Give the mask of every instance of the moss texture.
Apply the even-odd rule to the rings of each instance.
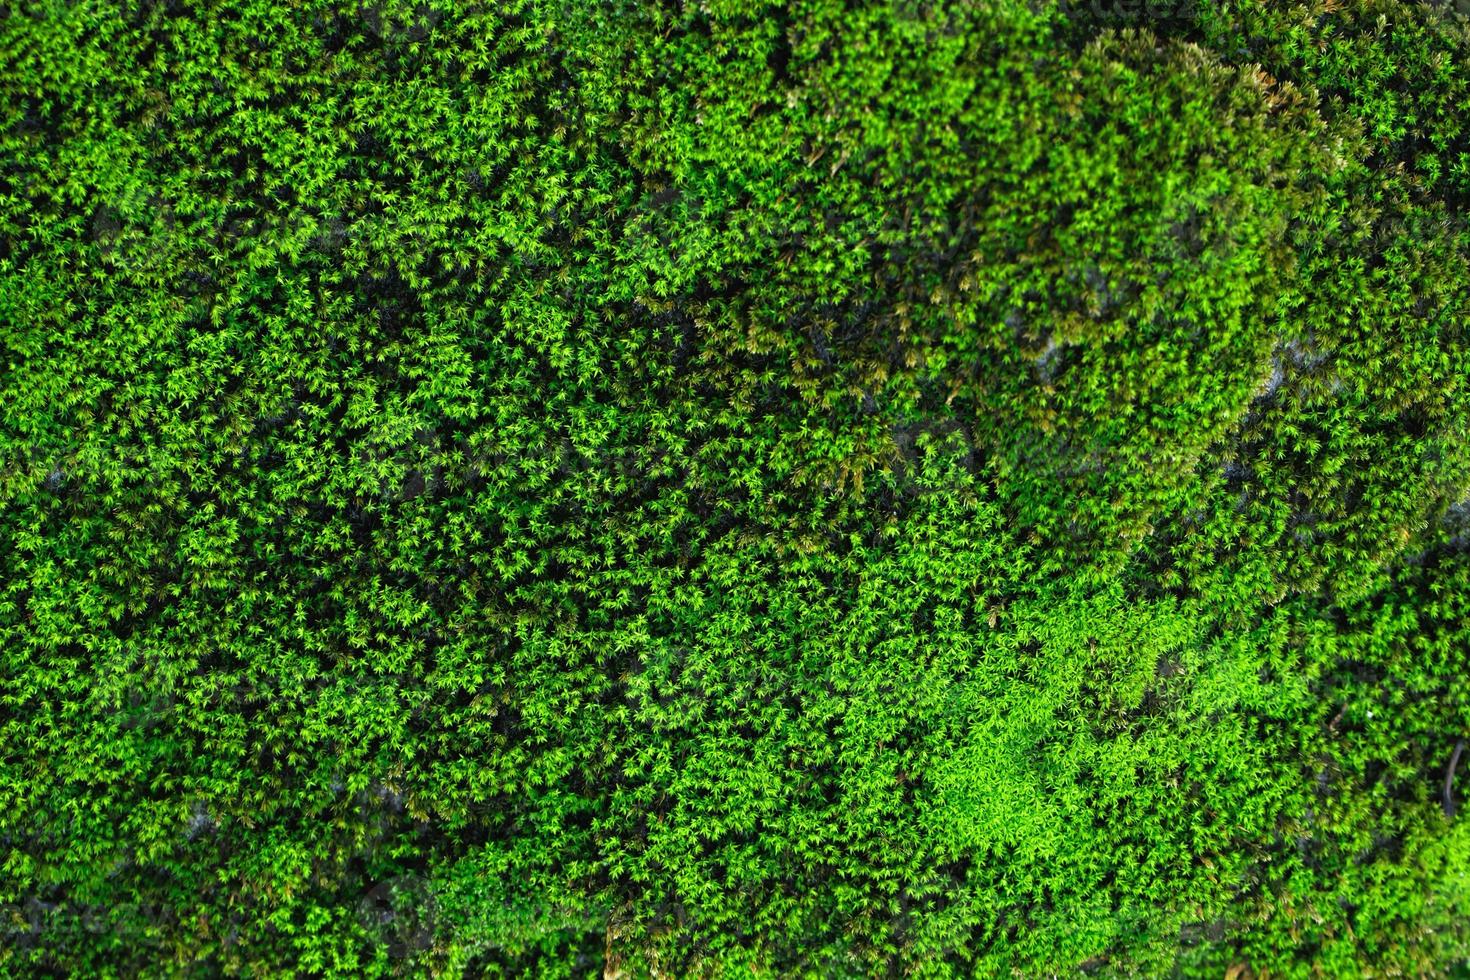
[[[1446,767],[1470,727],[1470,29],[1457,9],[1384,0],[893,3],[593,0],[401,3],[51,0],[0,4],[0,968],[9,975],[1346,976],[1445,973],[1470,955],[1470,831]]]

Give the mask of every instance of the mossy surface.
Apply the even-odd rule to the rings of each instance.
[[[1450,755],[1470,730],[1470,27],[1456,9],[1391,0],[799,3],[548,0],[400,3],[51,0],[0,4],[0,971],[8,975],[1351,976],[1447,973],[1470,957],[1470,770],[1445,790]]]

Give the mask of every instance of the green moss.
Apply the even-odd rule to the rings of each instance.
[[[1443,806],[1446,766],[1468,736],[1470,401],[1465,20],[1450,10],[1378,0],[1319,3],[600,3],[56,2],[0,9],[0,969],[8,975],[1038,975],[1333,976],[1448,973],[1470,956],[1470,831]]]

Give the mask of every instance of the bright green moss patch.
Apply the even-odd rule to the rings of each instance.
[[[1444,788],[1455,743],[1470,736],[1470,113],[1470,29],[1454,9],[1397,2],[802,3],[54,3],[0,5],[0,971],[10,975],[1017,975],[1347,976],[1446,973],[1470,957],[1470,770]]]

